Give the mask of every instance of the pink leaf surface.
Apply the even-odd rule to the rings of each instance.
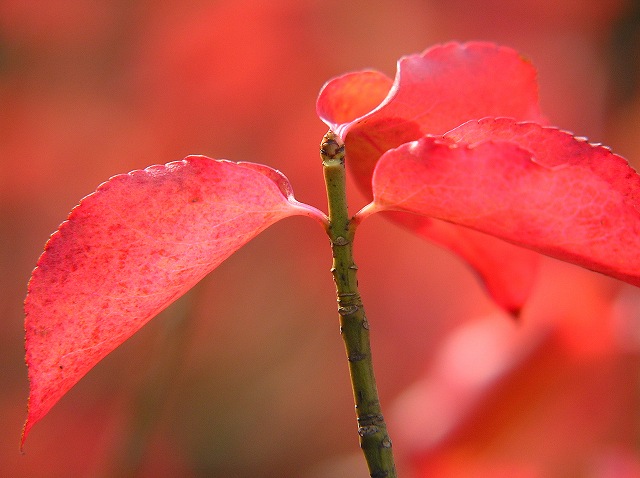
[[[23,443],[32,426],[46,414],[57,401],[99,361],[243,245],[269,226],[288,216],[305,215],[324,221],[324,214],[294,200],[288,180],[281,173],[266,166],[191,156],[184,160],[116,176],[100,186],[96,192],[83,199],[48,242],[29,283],[29,291],[25,303],[26,358],[30,383],[29,412],[22,439]]]
[[[373,170],[378,159],[386,151],[428,134],[441,135],[469,120],[487,117],[510,117],[522,121],[545,122],[538,105],[538,92],[535,69],[514,50],[488,43],[475,42],[466,44],[452,43],[431,48],[420,54],[406,56],[399,60],[397,73],[393,83],[381,73],[369,71],[348,74],[327,82],[320,93],[317,103],[317,112],[321,119],[345,141],[349,166],[365,191],[370,191]]]
[[[404,57],[399,61],[397,74],[393,82],[381,73],[371,72],[352,73],[332,80],[325,85],[318,98],[317,112],[326,124],[342,137],[346,145],[347,164],[361,189],[370,196],[372,175],[380,156],[388,150],[428,134],[440,135],[472,119],[499,116],[544,123],[538,104],[538,94],[535,69],[514,50],[486,43],[451,44],[430,48],[421,54]],[[477,271],[494,300],[505,309],[515,313],[520,309],[533,287],[537,262],[536,254],[488,236],[447,223],[424,217],[408,219],[392,214],[392,219],[422,236],[451,250],[463,258]],[[357,105],[348,109],[344,104]]]
[[[465,125],[444,138],[455,139],[487,136],[511,140],[486,141],[469,145],[444,144],[436,138],[426,137],[388,152],[380,159],[373,180],[375,202],[380,208],[406,211],[426,215],[474,229],[557,258],[600,272],[636,285],[640,285],[640,176],[620,157],[605,148],[576,139],[566,132],[533,124],[517,124],[510,120],[486,120]]]
[[[412,214],[388,212],[394,221],[412,230],[416,233],[452,251],[472,266],[495,302],[515,317],[519,316],[521,310],[532,291],[539,264],[539,254],[480,232],[436,219]]]
[[[384,74],[374,70],[368,70],[359,72],[352,72],[333,79],[326,83],[321,90],[317,103],[317,114],[330,127],[337,130],[341,124],[347,124],[368,113],[379,105],[387,96],[394,82]]]

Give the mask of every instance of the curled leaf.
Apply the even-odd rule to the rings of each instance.
[[[493,116],[511,117],[521,120],[546,122],[538,106],[538,91],[535,68],[514,50],[488,43],[475,42],[464,44],[451,43],[431,48],[421,54],[406,56],[399,61],[397,74],[393,82],[380,72],[352,73],[332,80],[325,85],[318,98],[317,111],[325,123],[345,140],[347,164],[361,190],[371,197],[371,184],[373,173],[380,156],[389,150],[429,134],[440,135],[470,120]],[[448,248],[466,260],[479,275],[492,298],[506,310],[515,313],[522,307],[534,284],[537,261],[536,254],[488,236],[452,224],[421,217],[408,218],[395,214],[392,219],[427,239]],[[349,108],[343,105],[358,105]]]
[[[393,83],[381,73],[368,71],[344,75],[326,83],[318,98],[317,111],[321,119],[345,141],[348,164],[364,191],[370,193],[373,170],[378,159],[386,151],[428,134],[441,135],[469,120],[487,117],[510,117],[522,121],[546,122],[538,106],[538,92],[535,69],[514,50],[489,43],[474,42],[465,44],[452,43],[433,47],[420,54],[405,56],[398,61],[398,70]],[[344,105],[354,105],[346,114]]]
[[[282,174],[266,166],[217,160],[192,155],[184,160],[116,176],[100,186],[97,191],[83,199],[48,242],[29,283],[29,290],[25,303],[26,360],[29,370],[30,390],[28,418],[23,433],[22,444],[31,429],[71,387],[99,361],[243,245],[269,226],[288,216],[305,215],[324,221],[322,213],[293,199],[290,185]]]
[[[370,112],[385,99],[394,82],[383,73],[373,70],[349,73],[333,79],[324,85],[317,100],[317,114],[336,134],[340,135],[340,125],[346,124]]]

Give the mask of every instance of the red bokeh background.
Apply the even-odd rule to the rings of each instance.
[[[640,166],[639,17],[637,1],[379,0],[349,2],[305,0],[182,2],[55,0],[49,2],[0,0],[0,363],[0,476],[94,476],[367,477],[358,449],[352,400],[336,315],[328,243],[321,228],[302,217],[278,223],[238,252],[192,291],[108,357],[82,380],[32,431],[23,456],[17,451],[29,391],[23,359],[23,302],[28,278],[47,238],[79,200],[111,175],[196,154],[269,164],[290,178],[298,199],[324,209],[325,201],[317,147],[325,129],[315,114],[315,97],[326,79],[348,71],[373,67],[393,76],[396,59],[441,41],[482,39],[517,48],[538,66],[542,106],[551,123],[604,143]],[[470,477],[640,477],[638,442],[640,435],[640,292],[631,286],[546,258],[534,295],[516,325],[488,300],[473,275],[457,258],[374,216],[360,228],[356,248],[362,291],[372,329],[378,381],[402,476]],[[353,211],[365,204],[362,196],[351,187]]]

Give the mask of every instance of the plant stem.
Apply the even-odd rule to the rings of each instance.
[[[381,410],[374,374],[369,335],[369,326],[358,289],[355,265],[352,252],[354,235],[357,224],[349,218],[346,196],[346,177],[344,160],[345,156],[344,144],[337,135],[330,131],[324,137],[321,146],[321,154],[328,199],[328,210],[329,224],[327,230],[331,243],[333,258],[332,272],[336,286],[340,329],[345,345],[353,390],[360,443],[372,478],[393,478],[397,476],[393,459],[392,446]]]

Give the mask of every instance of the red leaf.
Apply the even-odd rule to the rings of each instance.
[[[50,239],[33,273],[25,306],[26,355],[30,382],[29,414],[23,433],[22,444],[32,426],[46,414],[55,403],[99,361],[243,245],[269,226],[290,215],[306,215],[324,222],[324,214],[294,200],[288,180],[280,173],[263,165],[214,160],[193,155],[185,160],[113,177],[80,203]]]
[[[318,98],[317,111],[322,120],[345,141],[349,164],[364,190],[370,192],[373,170],[380,155],[386,151],[428,134],[440,135],[469,120],[500,116],[539,122],[545,121],[539,109],[535,69],[514,50],[488,43],[475,42],[462,45],[454,43],[433,47],[420,54],[403,57],[398,63],[398,71],[393,84],[381,73],[369,71],[345,75],[326,83]],[[345,113],[345,104],[355,105]]]
[[[623,159],[603,147],[591,145],[562,131],[533,124],[517,124],[510,120],[487,120],[482,122],[472,122],[445,136],[452,139],[470,138],[474,131],[481,137],[484,130],[492,138],[508,138],[513,142],[487,141],[471,145],[441,144],[437,138],[426,137],[388,152],[380,159],[373,180],[375,202],[380,208],[414,212],[462,225],[537,251],[617,278],[640,286],[640,178]]]
[[[374,70],[349,73],[333,79],[324,85],[318,97],[316,110],[319,117],[338,135],[340,125],[347,124],[370,112],[386,98],[393,84],[392,80],[382,73]]]
[[[539,262],[539,255],[533,252],[500,240],[490,235],[443,221],[413,214],[397,213],[389,213],[394,221],[412,230],[419,235],[454,252],[468,263],[479,275],[481,280],[495,302],[508,312],[517,317],[533,288]]]
[[[371,180],[377,161],[384,152],[428,134],[439,135],[469,120],[492,116],[504,116],[524,120],[544,122],[538,103],[536,76],[534,68],[513,50],[486,43],[450,44],[432,48],[419,55],[407,56],[399,61],[397,74],[394,82],[377,72],[354,73],[337,78],[327,83],[318,97],[317,111],[322,120],[345,140],[347,163],[361,189],[371,196]],[[481,234],[424,218],[402,219],[396,214],[392,218],[426,238],[450,249],[465,259],[480,275],[493,299],[508,311],[516,312],[522,306],[534,283],[537,256],[533,253]],[[345,104],[357,105],[345,111]]]

